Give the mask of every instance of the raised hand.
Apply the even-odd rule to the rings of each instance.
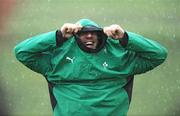
[[[120,39],[124,36],[124,32],[126,32],[121,28],[123,27],[118,26],[120,25],[114,24],[107,27],[104,27],[103,30],[106,35],[112,37],[114,39]]]
[[[66,23],[61,27],[61,31],[64,38],[68,38],[72,36],[74,35],[72,34],[75,34],[79,31],[81,30],[82,26],[78,24]]]

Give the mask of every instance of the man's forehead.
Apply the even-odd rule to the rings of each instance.
[[[87,32],[94,31],[104,31],[102,30],[104,29],[93,26],[84,26],[86,27],[82,27],[81,31],[84,32],[89,31]]]
[[[86,27],[82,27],[82,28],[77,34],[90,33],[94,33],[103,32],[103,29],[102,28],[98,28],[93,26],[84,26]]]
[[[98,35],[98,32],[96,31],[86,31],[84,32],[80,32],[79,35],[83,35],[88,34]]]

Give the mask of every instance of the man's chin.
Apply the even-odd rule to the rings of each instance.
[[[86,45],[86,47],[92,49],[96,49],[96,47],[92,45]]]

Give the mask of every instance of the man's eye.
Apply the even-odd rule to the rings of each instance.
[[[85,36],[87,34],[85,33],[81,33],[80,36]]]
[[[88,32],[84,32],[80,34],[80,36],[84,36],[88,34]]]
[[[85,36],[89,34],[91,34],[93,36],[97,34],[96,32],[85,32],[78,34],[81,36]]]

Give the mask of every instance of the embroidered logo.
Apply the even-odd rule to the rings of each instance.
[[[104,69],[105,68],[109,67],[108,66],[108,65],[105,61],[103,64]]]
[[[66,57],[66,60],[68,60],[72,63],[74,63],[74,61],[75,57],[71,58],[70,57]]]

